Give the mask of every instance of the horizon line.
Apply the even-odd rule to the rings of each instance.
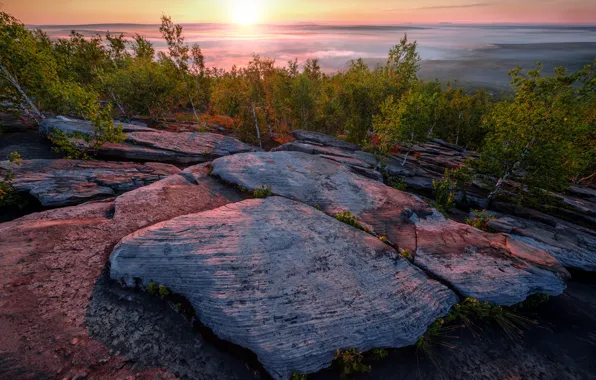
[[[235,26],[242,28],[247,28],[263,26],[294,26],[298,25],[305,26],[329,26],[352,27],[375,27],[379,28],[386,27],[415,27],[438,26],[558,26],[581,27],[596,27],[596,23],[592,24],[564,22],[481,22],[477,23],[471,22],[467,23],[455,22],[415,23],[408,22],[393,24],[384,23],[380,24],[352,23],[344,23],[331,21],[327,22],[320,22],[299,21],[295,22],[275,23],[261,23],[249,25],[239,25],[234,23],[216,22],[183,22],[177,24],[184,25],[212,25]],[[106,23],[61,24],[31,24],[23,23],[27,26],[46,27],[64,27],[68,26],[72,27],[91,26],[158,26],[162,24],[156,23],[115,22],[110,22]]]

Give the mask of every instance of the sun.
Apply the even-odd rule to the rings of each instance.
[[[259,21],[261,10],[262,5],[260,1],[256,0],[232,0],[230,3],[230,8],[231,18],[232,22],[237,24],[244,25],[251,25],[256,23]]]

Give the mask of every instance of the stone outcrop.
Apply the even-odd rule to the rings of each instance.
[[[399,347],[413,344],[436,318],[446,314],[458,298],[448,288],[428,278],[390,247],[374,237],[344,224],[325,214],[301,203],[278,197],[271,197],[264,200],[255,199],[224,206],[218,209],[179,217],[136,232],[121,241],[110,257],[111,277],[115,280],[123,280],[130,286],[136,286],[136,279],[141,279],[146,287],[151,280],[166,286],[176,293],[184,295],[193,305],[202,323],[209,327],[221,338],[251,349],[274,378],[288,379],[293,371],[309,373],[329,366],[337,349],[354,348],[364,351],[377,347]]]
[[[256,151],[257,148],[247,145],[232,137],[206,132],[185,132],[177,133],[157,130],[146,127],[128,124],[122,124],[127,139],[122,143],[104,143],[97,153],[100,157],[142,161],[153,161],[186,164],[190,164],[206,162],[221,156],[244,152]],[[62,118],[45,119],[41,124],[40,130],[43,134],[47,134],[54,130],[59,130],[67,134],[77,134],[89,136],[93,135],[93,127],[90,122],[77,120],[70,120]],[[83,139],[72,137],[71,141],[80,147],[85,148],[89,146]]]
[[[526,243],[547,252],[558,260],[564,267],[574,268],[586,271],[596,271],[596,231],[578,226],[554,217],[541,220],[531,220],[498,213],[489,213],[496,218],[488,221],[488,227],[493,230],[506,233],[515,239]],[[473,218],[474,214],[469,216]]]
[[[40,159],[36,160],[25,160],[19,165],[15,165],[7,161],[0,162],[0,175],[10,169],[14,176],[11,184],[15,190],[21,192],[26,192],[38,199],[42,206],[49,207],[58,207],[78,204],[94,199],[110,197],[153,183],[180,170],[172,165],[160,163],[148,163],[144,164],[117,162],[65,160],[60,159],[52,160]]]
[[[125,359],[110,355],[106,347],[89,337],[85,322],[86,309],[95,281],[103,270],[111,251],[121,238],[141,228],[182,215],[219,207],[242,199],[237,194],[206,174],[208,170],[200,164],[145,187],[126,193],[115,200],[99,201],[32,214],[10,222],[0,224],[0,340],[3,357],[14,358],[14,365],[34,370],[42,367],[44,371],[30,377],[37,378],[71,373],[72,377],[90,367],[99,368],[105,378],[125,378],[131,374],[124,367]],[[205,378],[218,378],[228,370],[221,369],[219,374],[215,373]],[[76,349],[76,355],[59,354]],[[12,369],[3,367],[9,374]],[[6,366],[10,366],[10,362],[2,362]],[[21,370],[16,366],[15,373]]]
[[[393,245],[414,255],[414,265],[420,263],[425,269],[455,287],[460,294],[504,305],[510,305],[524,300],[528,296],[536,293],[561,294],[568,274],[559,263],[544,252],[522,243],[513,244],[509,236],[483,232],[466,225],[448,221],[436,211],[416,197],[354,173],[342,164],[313,155],[297,152],[275,152],[271,153],[249,153],[220,158],[212,163],[214,175],[221,177],[224,181],[242,186],[250,190],[266,185],[271,187],[273,194],[297,200],[321,209],[331,215],[349,210],[364,227],[381,236],[386,236]]]

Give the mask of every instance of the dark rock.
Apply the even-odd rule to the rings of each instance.
[[[188,164],[206,162],[218,157],[243,152],[248,152],[258,150],[232,137],[212,133],[188,132],[177,133],[157,130],[145,127],[128,124],[123,124],[123,129],[127,136],[123,143],[106,143],[97,151],[98,155],[103,157],[143,161],[156,161]],[[67,133],[79,133],[90,136],[93,134],[93,125],[89,122],[77,120],[66,121],[55,118],[44,120],[41,124],[40,129],[45,135],[53,129],[57,129]],[[88,147],[84,141],[75,139],[74,142],[81,147]]]
[[[27,192],[39,200],[44,207],[58,207],[77,204],[93,199],[114,196],[155,182],[169,175],[179,172],[180,170],[174,166],[160,163],[149,163],[145,164],[113,162],[66,160],[25,160],[19,165],[15,165],[7,161],[0,162],[0,173],[9,169],[15,174],[12,185],[18,192]]]
[[[293,371],[306,374],[330,366],[336,350],[352,347],[364,351],[377,347],[400,347],[413,344],[436,318],[445,315],[458,298],[449,289],[428,278],[391,248],[369,234],[354,229],[306,205],[279,197],[271,197],[264,200],[253,199],[197,214],[182,216],[137,232],[123,239],[110,256],[111,279],[123,280],[130,286],[135,286],[135,278],[141,278],[145,286],[152,280],[187,298],[193,305],[202,323],[211,328],[218,337],[252,350],[274,378],[288,379]]]
[[[298,130],[292,132],[295,138],[300,142],[312,143],[316,143],[321,145],[340,148],[353,151],[358,150],[358,146],[354,144],[349,143],[343,140],[327,135],[320,133],[302,130]]]

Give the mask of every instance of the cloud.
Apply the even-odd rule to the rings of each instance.
[[[385,11],[392,12],[396,12],[410,10],[426,10],[447,9],[451,9],[472,8],[485,7],[495,5],[495,3],[489,2],[482,3],[463,4],[457,5],[447,5],[429,6],[412,8],[404,9],[388,9]]]

